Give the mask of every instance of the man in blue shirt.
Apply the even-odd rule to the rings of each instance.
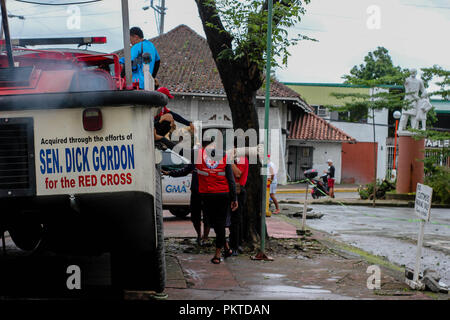
[[[153,43],[149,41],[144,39],[144,35],[142,30],[138,27],[134,27],[130,29],[131,54],[132,68],[132,81],[135,82],[139,81],[139,85],[140,89],[144,89],[144,76],[143,67],[142,54],[146,52],[150,54],[151,59],[150,64],[150,72],[155,79],[159,69],[160,63],[160,57]],[[120,63],[124,63],[124,58],[122,58]]]

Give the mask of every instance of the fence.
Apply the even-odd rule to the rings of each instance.
[[[450,159],[444,155],[443,150],[442,148],[426,148],[425,151],[425,157],[427,158],[432,157],[435,159],[435,163],[434,164],[438,166],[445,166],[450,167]]]
[[[386,164],[386,176],[385,178],[390,180],[393,168],[394,168],[394,146],[392,146],[388,145],[387,147],[386,145],[387,150],[386,155],[387,155]],[[397,147],[396,153],[396,157],[395,158],[397,163],[399,149]],[[396,168],[397,166],[397,164],[396,163]]]
[[[445,166],[450,167],[450,157],[445,157],[443,153],[443,148],[425,148],[425,157],[427,158],[432,157],[436,158],[435,165],[440,166]],[[386,156],[387,154],[386,165],[386,179],[390,179],[394,165],[394,146],[389,145],[385,147],[387,147],[387,151]],[[396,167],[397,169],[399,149],[397,146],[396,155],[396,163],[397,161]]]

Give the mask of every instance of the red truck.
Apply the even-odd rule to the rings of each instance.
[[[112,285],[123,289],[164,291],[165,281],[164,239],[162,225],[161,181],[153,135],[153,118],[157,108],[167,104],[167,97],[159,92],[139,90],[126,85],[117,56],[78,49],[27,49],[29,45],[80,44],[103,43],[107,40],[102,37],[55,39],[32,39],[10,40],[8,35],[1,44],[5,50],[0,53],[0,208],[0,232],[7,231],[18,248],[31,252],[43,249],[66,254],[97,255],[107,252],[111,254]]]

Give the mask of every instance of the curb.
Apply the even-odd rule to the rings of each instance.
[[[306,189],[278,189],[276,193],[278,194],[295,193],[305,193],[306,191]],[[345,188],[347,189],[342,188],[340,189],[335,189],[334,192],[357,192],[357,189],[355,188]]]
[[[367,202],[368,201],[363,202],[347,201],[344,199],[339,201],[331,200],[327,199],[326,201],[319,201],[309,200],[306,202],[310,205],[336,205],[359,206],[373,206],[373,201]],[[411,201],[407,202],[376,202],[376,207],[405,207],[414,208],[414,202]],[[279,200],[278,202],[281,204],[304,204],[304,201],[298,200]],[[430,208],[450,208],[450,205],[442,204],[432,204]]]

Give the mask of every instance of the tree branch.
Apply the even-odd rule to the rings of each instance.
[[[232,48],[232,36],[226,31],[220,18],[217,11],[216,7],[215,2],[208,0],[195,0],[203,26],[209,46],[211,50],[213,56],[216,61],[218,56],[223,50]],[[215,26],[214,28],[207,25],[211,24]]]
[[[275,6],[277,4],[284,5],[282,6],[288,7],[291,5],[289,0],[273,0],[273,6]],[[272,23],[275,25],[278,25],[282,18],[282,16],[277,16],[279,15],[274,14]],[[267,11],[268,9],[268,0],[265,0],[265,1],[262,8],[262,12]]]

